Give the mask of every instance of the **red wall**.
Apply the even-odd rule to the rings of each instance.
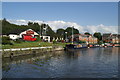
[[[24,35],[23,38],[24,40],[29,41],[35,41],[36,39],[37,38],[32,38],[32,35]]]

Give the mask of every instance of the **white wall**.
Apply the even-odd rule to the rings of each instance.
[[[10,39],[15,40],[19,38],[19,36],[14,34],[10,34],[9,37]]]
[[[50,42],[50,36],[39,36],[44,38],[42,39],[49,42]]]

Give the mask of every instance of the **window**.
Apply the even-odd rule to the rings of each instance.
[[[40,38],[43,39],[43,37]]]
[[[45,38],[48,39],[48,37]]]

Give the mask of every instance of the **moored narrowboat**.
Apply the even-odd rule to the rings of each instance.
[[[72,51],[78,49],[86,48],[89,47],[85,44],[68,44],[65,46],[65,50],[70,51]]]

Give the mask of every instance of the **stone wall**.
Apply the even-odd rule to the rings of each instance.
[[[52,48],[48,48],[36,49],[23,50],[11,51],[2,51],[2,57],[10,57],[11,58],[17,56],[27,55],[32,54],[37,54],[35,53],[39,54],[43,54],[49,52],[60,50],[63,50],[64,48],[60,46],[53,46]]]

